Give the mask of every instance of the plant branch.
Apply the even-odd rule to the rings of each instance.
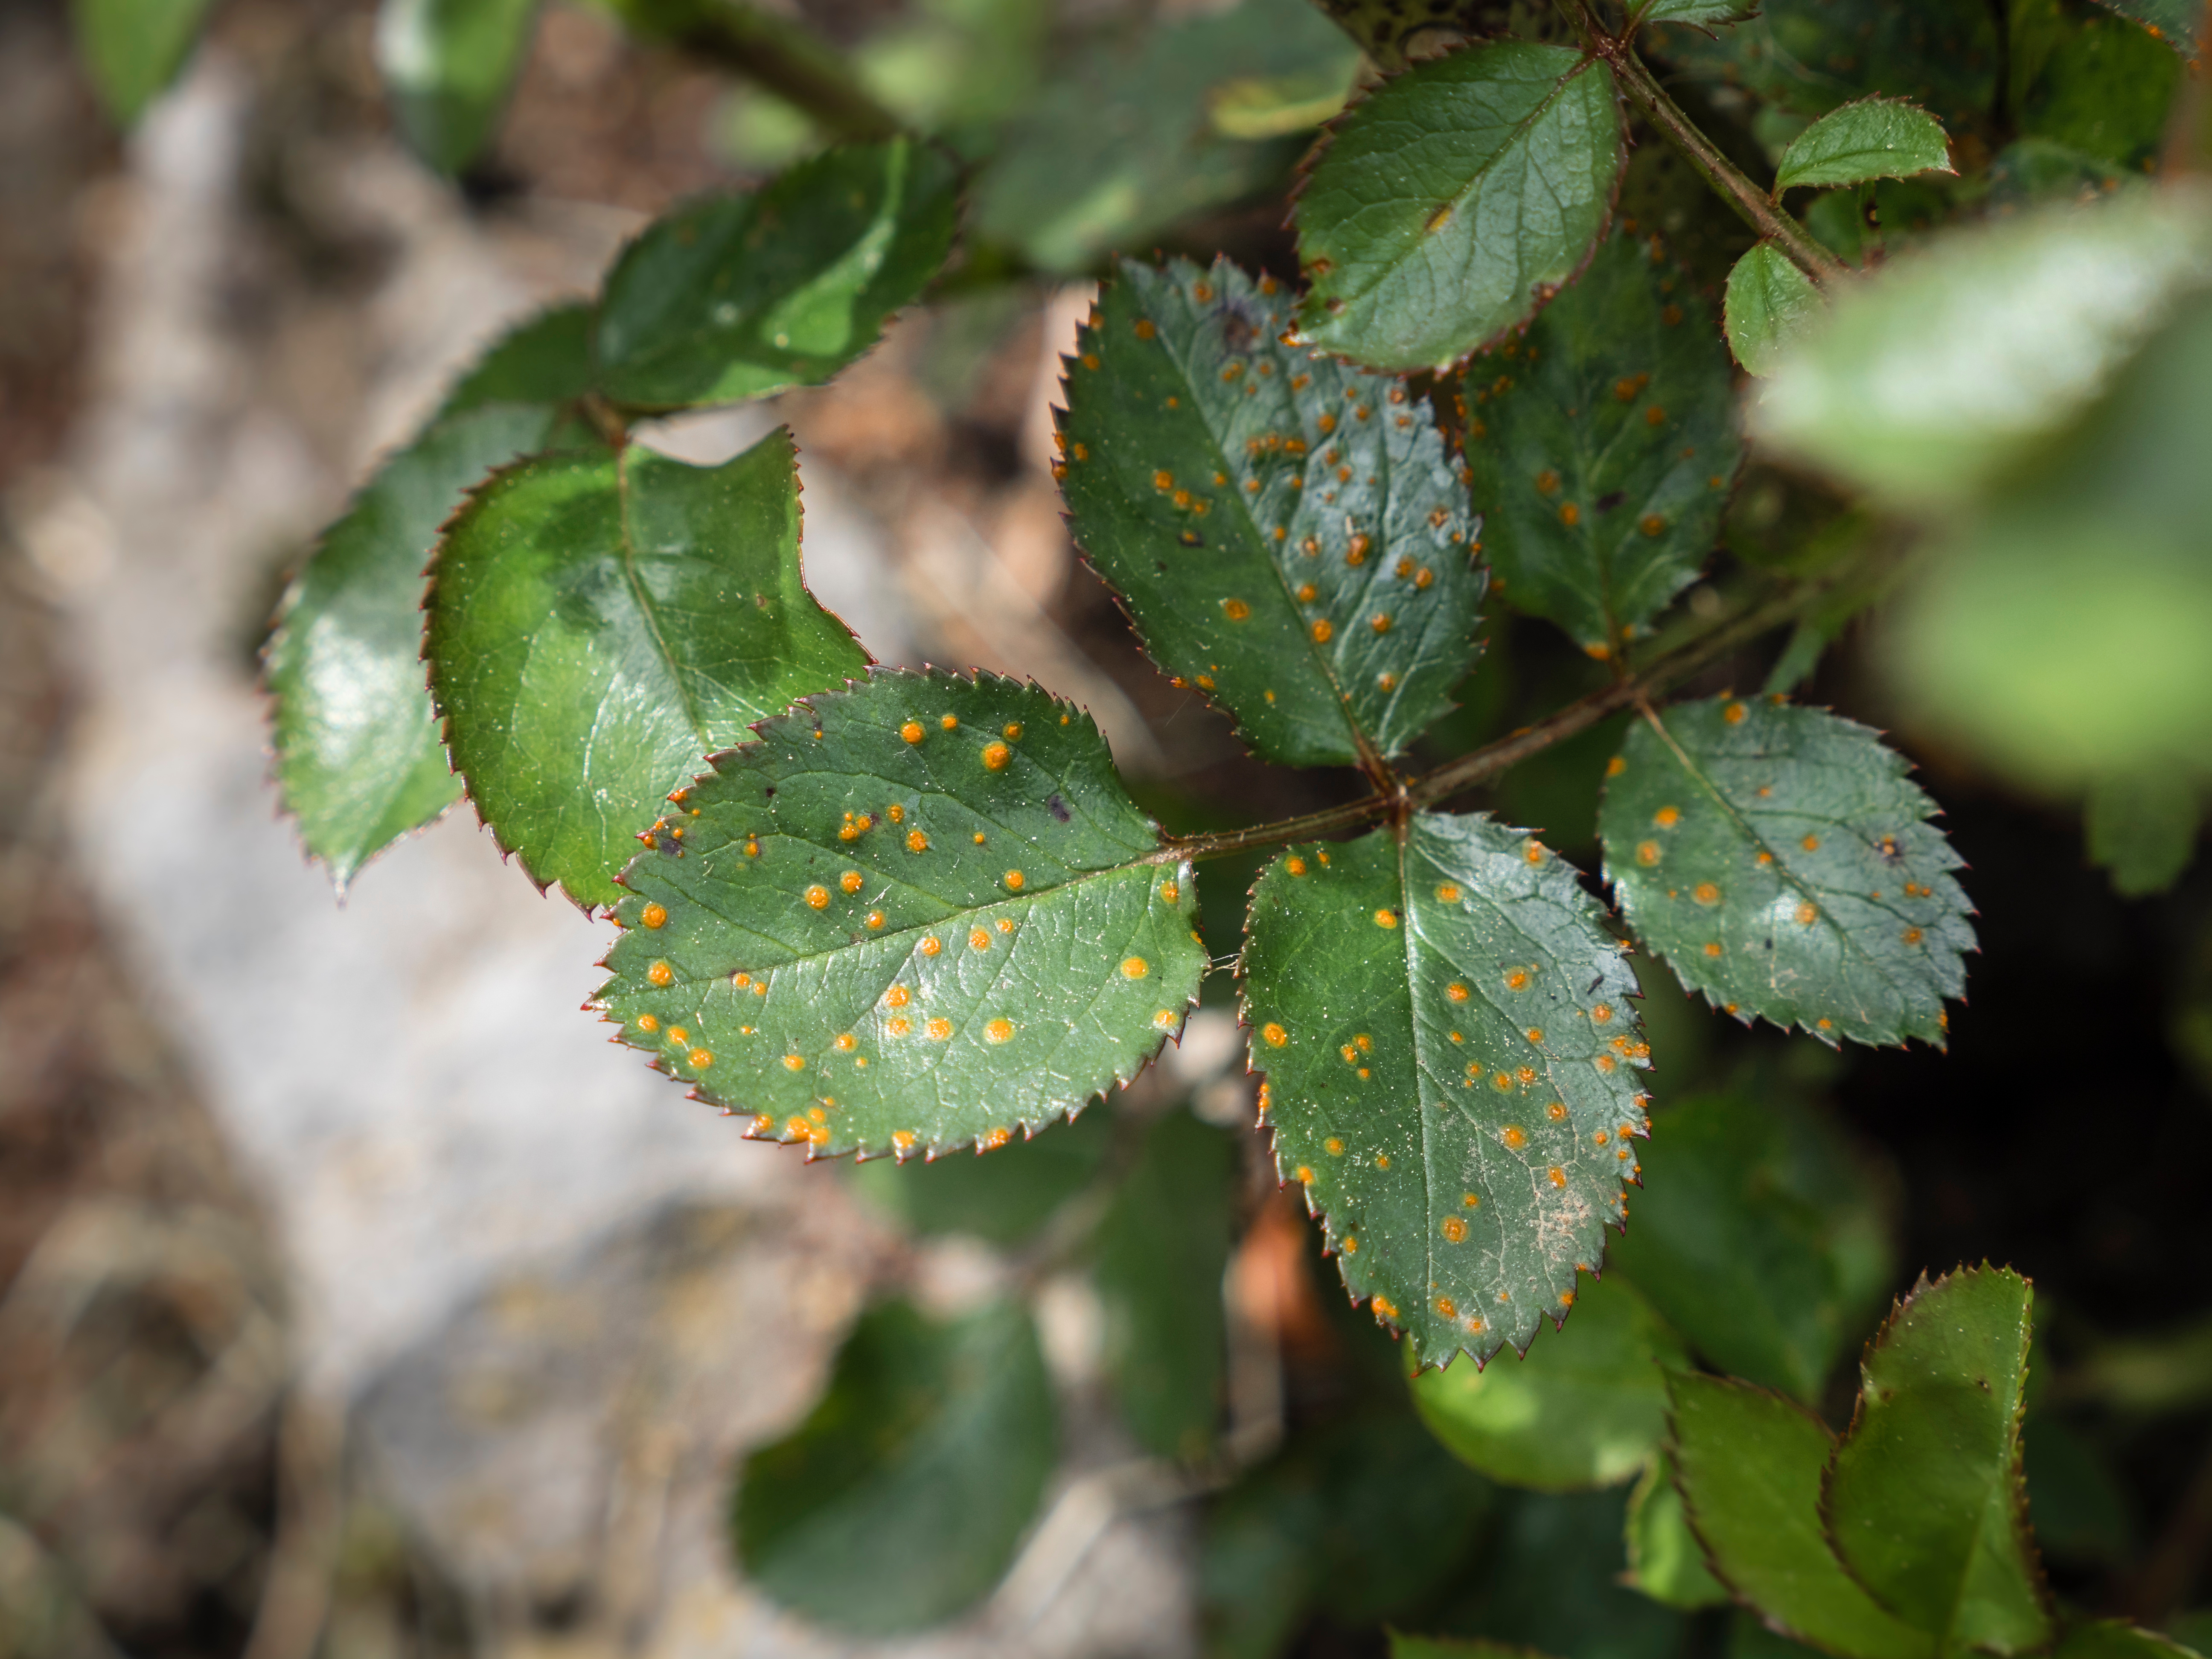
[[[905,125],[866,91],[849,64],[803,27],[738,0],[614,0],[615,8],[634,33],[676,46],[742,76],[805,112],[829,134],[843,140],[890,137]]]
[[[1429,807],[1481,783],[1621,710],[1658,695],[1779,625],[1794,621],[1826,596],[1850,569],[1849,562],[1740,609],[1642,669],[1556,711],[1541,720],[1403,784],[1393,794],[1376,794],[1300,817],[1224,833],[1170,840],[1152,860],[1163,863],[1208,858],[1336,834],[1406,807]]]
[[[1617,87],[1707,182],[1762,238],[1772,240],[1816,283],[1827,283],[1847,274],[1846,268],[1731,162],[1680,108],[1634,51],[1630,35],[1614,36],[1606,30],[1587,0],[1559,0],[1559,5],[1588,51],[1602,58],[1613,70]]]

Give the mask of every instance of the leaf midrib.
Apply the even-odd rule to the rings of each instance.
[[[688,723],[702,744],[711,749],[714,741],[684,672],[664,632],[654,601],[647,589],[636,565],[636,549],[632,530],[629,476],[630,449],[627,447],[616,456],[615,473],[617,514],[617,545],[623,576],[654,645],[667,668]]]

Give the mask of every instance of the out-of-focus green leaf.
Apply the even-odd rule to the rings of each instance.
[[[2136,1557],[2137,1536],[2127,1496],[2103,1455],[2068,1422],[2044,1413],[2031,1414],[2023,1436],[2023,1467],[2038,1551],[2041,1556],[2073,1564],[2120,1568]]]
[[[1390,1659],[1545,1659],[1537,1650],[1515,1647],[1480,1638],[1460,1638],[1410,1636],[1394,1630],[1389,1632]]]
[[[1662,265],[1657,246],[1619,232],[1601,245],[1584,273],[1544,310],[1524,335],[1471,362],[1465,376],[1472,395],[1464,446],[1474,499],[1484,507],[1483,544],[1512,604],[1558,623],[1591,654],[1605,658],[1646,625],[1697,574],[1711,547],[1741,459],[1729,367],[1708,308],[1679,270]]]
[[[1778,364],[1749,411],[1753,434],[1776,449],[1898,505],[1930,506],[1965,501],[2078,416],[2185,297],[2212,283],[2212,207],[2193,189],[2123,196],[2093,208],[2058,207],[1952,234],[1904,256],[1838,296],[1827,320]]]
[[[1160,270],[1126,261],[1069,366],[1061,483],[1086,556],[1121,599],[1157,662],[1232,714],[1243,737],[1265,757],[1291,764],[1346,763],[1399,754],[1443,712],[1477,653],[1473,637],[1486,578],[1472,560],[1477,524],[1426,404],[1391,386],[1280,346],[1283,307],[1272,278],[1255,283],[1223,260],[1208,271],[1180,260]]]
[[[1609,1486],[1631,1479],[1649,1462],[1662,1437],[1667,1401],[1662,1368],[1688,1363],[1682,1345],[1632,1285],[1618,1278],[1582,1284],[1565,1325],[1553,1332],[1540,1332],[1524,1356],[1499,1353],[1480,1369],[1468,1362],[1420,1372],[1409,1384],[1423,1420],[1452,1453],[1480,1472],[1509,1485],[1554,1492]]]
[[[1121,39],[1083,41],[1065,74],[1046,83],[1027,113],[1012,125],[977,183],[976,228],[981,236],[1014,246],[1046,270],[1079,271],[1114,248],[1134,248],[1185,216],[1242,198],[1287,175],[1303,143],[1296,140],[1248,142],[1226,136],[1237,125],[1233,111],[1257,102],[1272,107],[1271,129],[1287,132],[1286,107],[1306,88],[1316,123],[1331,91],[1340,105],[1357,71],[1359,52],[1304,0],[1245,0],[1231,9],[1147,28]]]
[[[1895,1255],[1882,1206],[1851,1146],[1834,1126],[1778,1095],[1752,1101],[1723,1094],[1697,1097],[1659,1109],[1632,1229],[1612,1246],[1607,1267],[1629,1278],[1705,1358],[1724,1371],[1813,1402],[1846,1345],[1858,1339],[1892,1282]]]
[[[1207,1651],[1221,1659],[1271,1659],[1316,1611],[1354,1628],[1396,1614],[1432,1595],[1457,1571],[1493,1504],[1493,1487],[1437,1450],[1434,1443],[1409,1413],[1358,1418],[1295,1437],[1275,1459],[1247,1474],[1218,1501],[1207,1518],[1199,1579]]]
[[[1638,24],[1678,23],[1710,30],[1746,21],[1758,10],[1758,0],[1646,0],[1633,8],[1633,21]]]
[[[1454,1606],[1424,1623],[1430,1628],[1588,1659],[1676,1659],[1686,1651],[1690,1622],[1680,1613],[1634,1591],[1626,1584],[1625,1521],[1629,1490],[1619,1488],[1574,1494],[1509,1493],[1481,1561],[1458,1580]]]
[[[1623,138],[1611,70],[1568,48],[1500,40],[1422,64],[1379,87],[1336,125],[1296,204],[1300,260],[1312,286],[1297,317],[1300,340],[1378,369],[1443,368],[1521,323],[1583,264],[1604,225],[1623,161]]]
[[[1235,1176],[1235,1150],[1224,1133],[1178,1109],[1156,1122],[1100,1227],[1093,1277],[1106,1313],[1104,1364],[1125,1419],[1139,1442],[1158,1454],[1196,1462],[1211,1449],[1222,1407],[1226,1342],[1222,1283],[1230,1250],[1230,1206]]]
[[[1821,1506],[1836,1552],[1856,1579],[1907,1622],[1936,1636],[1946,1649],[1967,1645],[2005,1655],[2046,1645],[2053,1631],[2027,1522],[2019,1448],[2033,1301],[2028,1283],[2010,1271],[1984,1267],[1921,1282],[1902,1302],[1863,1362],[1863,1389],[1850,1434],[1838,1449],[1822,1485]]]
[[[1869,729],[1819,709],[1723,696],[1679,706],[1632,724],[1611,772],[1600,821],[1607,871],[1626,921],[1690,988],[1747,1023],[1755,1017],[1802,1028],[1826,1042],[1897,1043],[1911,1036],[1941,1045],[1947,1020],[1943,1002],[1964,991],[1963,953],[1974,945],[1965,895],[1950,873],[1962,861],[1932,823],[1935,804],[1906,777],[1907,763]]]
[[[823,695],[758,728],[759,741],[714,757],[714,773],[675,797],[650,851],[623,872],[623,926],[599,1001],[628,1041],[709,1100],[751,1115],[746,1134],[804,1142],[814,1155],[939,1152],[974,1142],[989,1149],[1045,1126],[1133,1075],[1180,1024],[1206,969],[1188,864],[1160,861],[1157,827],[1130,803],[1090,717],[1038,689],[994,678],[878,671],[852,692]]]
[[[1794,1403],[1744,1383],[1697,1374],[1674,1373],[1667,1380],[1673,1403],[1670,1449],[1688,1520],[1718,1578],[1771,1624],[1824,1650],[1862,1659],[1929,1659],[1936,1650],[1933,1639],[1886,1611],[1846,1572],[1824,1532],[1820,1510],[1822,1478],[1836,1442],[1820,1420]]]
[[[747,1457],[735,1497],[733,1528],[738,1559],[748,1578],[780,1603],[828,1626],[868,1635],[888,1635],[941,1623],[979,1600],[1002,1575],[1034,1513],[1057,1453],[1054,1402],[1033,1323],[1021,1308],[1001,1304],[946,1324],[896,1301],[865,1312],[838,1354],[829,1387],[804,1424],[789,1437]]]
[[[148,104],[173,80],[198,38],[210,0],[70,0],[77,49],[110,115],[122,125],[133,124]]]
[[[393,840],[433,820],[460,795],[462,783],[450,768],[422,665],[424,572],[441,526],[488,471],[536,449],[583,435],[562,408],[588,384],[585,307],[568,307],[532,320],[508,335],[458,386],[433,424],[384,465],[324,538],[286,593],[266,655],[276,777],[307,853],[325,863],[341,894],[364,864]]]
[[[1703,1549],[1688,1527],[1670,1460],[1662,1452],[1649,1463],[1629,1500],[1626,1532],[1629,1581],[1641,1592],[1662,1604],[1686,1611],[1728,1603],[1729,1594],[1706,1568]]]
[[[818,605],[801,581],[797,465],[790,433],[782,429],[720,467],[691,467],[635,447],[540,456],[493,475],[446,529],[427,609],[431,689],[446,723],[447,743],[481,817],[539,884],[557,881],[580,905],[611,905],[621,894],[613,879],[666,793],[692,775],[707,753],[742,740],[750,727],[805,694],[833,687],[865,671],[866,657],[844,626]]]
[[[1876,96],[1844,105],[1814,122],[1790,143],[1778,167],[1775,189],[1849,185],[1881,178],[1904,178],[1930,171],[1951,172],[1948,142],[1941,122],[1905,100]]]
[[[2086,838],[2089,861],[2109,871],[2113,889],[2124,897],[2138,897],[2167,891],[2193,860],[2202,814],[2199,788],[2195,779],[2179,769],[2167,768],[2118,775],[2100,780],[2090,790],[2086,809]]]
[[[2203,21],[2202,11],[2192,0],[2099,0],[2099,3],[2142,25],[2152,36],[2166,42],[2185,58],[2194,58]]]
[[[1322,1214],[1347,1290],[1407,1334],[1417,1362],[1434,1364],[1461,1351],[1485,1359],[1509,1343],[1524,1348],[1545,1316],[1570,1304],[1578,1269],[1598,1262],[1636,1167],[1630,1139],[1644,1132],[1642,1070],[1650,1061],[1629,1000],[1636,982],[1574,870],[1533,839],[1480,816],[1424,815],[1346,843],[1294,846],[1269,866],[1254,888],[1241,971],[1253,1069],[1267,1073],[1265,1113],[1279,1176],[1301,1183],[1310,1211]]]
[[[2009,24],[2011,100],[2024,141],[2056,143],[2105,166],[2133,173],[2154,157],[2163,138],[2175,91],[2183,80],[2183,64],[2175,52],[2130,21],[2056,0],[2012,0]]]
[[[1811,1659],[1820,1651],[1772,1630],[1754,1613],[1740,1607],[1729,1619],[1726,1652],[1727,1659]]]
[[[2052,1650],[2053,1659],[2197,1659],[2191,1650],[2166,1635],[2143,1630],[2124,1620],[2086,1620],[2071,1625]]]
[[[491,136],[529,46],[538,0],[382,0],[376,23],[375,50],[378,66],[392,98],[399,128],[416,153],[441,173],[455,173],[477,155]]]
[[[901,138],[832,150],[795,166],[757,192],[709,198],[664,216],[626,249],[605,282],[596,343],[603,392],[616,403],[637,410],[662,410],[759,397],[791,386],[821,383],[874,344],[890,314],[917,299],[946,258],[957,223],[958,166],[949,155],[921,141]]]
[[[1005,1247],[1018,1244],[1036,1232],[1069,1200],[1095,1179],[1112,1136],[1113,1114],[1103,1109],[1084,1113],[1053,1133],[1012,1143],[995,1156],[955,1153],[934,1159],[874,1160],[854,1164],[847,1177],[866,1202],[919,1235],[967,1234]]]
[[[1051,8],[1042,0],[921,0],[863,42],[853,54],[854,66],[875,95],[919,131],[956,131],[1002,120],[1018,112],[1037,84],[1040,55],[1051,19]]]
[[[1754,376],[1767,377],[1826,309],[1824,297],[1804,271],[1773,242],[1761,242],[1746,253],[1729,271],[1723,302],[1726,337],[1738,362]]]

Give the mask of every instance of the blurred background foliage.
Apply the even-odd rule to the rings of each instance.
[[[867,1308],[842,1308],[828,1382],[734,1455],[736,1549],[757,1583],[830,1630],[879,1634],[950,1619],[1065,1570],[1091,1537],[1072,1510],[1182,1515],[1197,1644],[1222,1656],[1379,1654],[1385,1625],[1531,1645],[1565,1659],[1771,1658],[1780,1647],[1705,1576],[1664,1477],[1656,1363],[1710,1364],[1842,1414],[1862,1342],[1920,1268],[2010,1261],[2039,1287],[2027,1473],[2044,1559],[2062,1598],[2212,1640],[2212,1255],[2194,1157],[2212,1115],[2212,876],[2192,864],[2212,748],[2212,252],[2169,246],[2153,326],[2057,391],[2012,368],[2071,350],[2064,295],[1943,343],[1963,400],[2011,400],[2001,443],[1951,453],[1829,434],[1790,453],[1785,410],[1679,615],[1707,617],[1763,574],[1859,559],[1861,572],[1794,633],[1713,669],[1702,687],[1785,690],[1892,728],[1948,812],[1984,940],[1948,1054],[1821,1050],[1726,1021],[1643,965],[1659,1103],[1630,1233],[1529,1356],[1409,1379],[1267,1173],[1218,975],[1184,1053],[1070,1127],[982,1159],[817,1171],[876,1242]],[[5,116],[0,486],[30,477],[94,392],[82,372],[101,236],[87,204],[129,162],[106,122],[138,118],[203,50],[252,77],[252,209],[284,289],[357,295],[380,260],[287,161],[307,146],[411,147],[486,221],[578,200],[635,216],[894,121],[935,134],[974,166],[965,240],[939,290],[847,385],[783,400],[808,452],[890,536],[897,606],[921,653],[1029,670],[1099,709],[1146,808],[1185,833],[1330,804],[1357,781],[1254,765],[1213,714],[1152,674],[1057,526],[1038,422],[1054,361],[1109,252],[1164,248],[1296,276],[1282,204],[1312,139],[1371,70],[1304,0],[1154,6],[1103,0],[823,0],[789,12],[694,0],[608,0],[607,8],[351,0],[77,0],[70,51],[58,5],[16,0],[0,58],[46,88]],[[95,914],[76,897],[51,781],[64,760],[69,665],[13,539],[0,663],[0,1656],[439,1653],[641,1651],[585,1592],[501,1601],[297,1396],[281,1246]],[[2079,0],[1779,0],[1718,35],[1662,27],[1650,43],[1677,97],[1755,178],[1814,117],[1871,91],[1919,100],[1949,128],[1957,176],[1829,192],[1807,218],[1839,258],[1874,264],[1960,227],[2003,239],[1922,272],[1900,311],[1974,310],[2008,274],[2064,264],[2034,207],[2148,193],[2192,80],[2191,15]],[[1498,610],[1460,712],[1426,742],[1437,760],[1526,725],[1605,674],[1544,626]],[[1713,289],[1750,238],[1666,148],[1638,132],[1620,210]],[[1480,803],[1593,864],[1595,803],[1616,721],[1506,774]],[[1827,367],[1870,399],[1923,343],[1893,317]],[[1200,869],[1209,946],[1231,952],[1256,858]],[[693,1240],[685,1273],[754,1274],[760,1257]],[[305,1557],[282,1547],[303,1491],[327,1510]],[[1506,27],[1514,8],[1467,6],[1455,27]],[[1848,504],[1814,469],[1868,486]]]

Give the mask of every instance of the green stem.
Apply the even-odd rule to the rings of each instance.
[[[1742,608],[1630,676],[1620,678],[1532,725],[1401,785],[1389,794],[1376,794],[1293,818],[1218,834],[1170,839],[1152,860],[1163,863],[1200,860],[1334,835],[1399,811],[1431,806],[1483,782],[1613,714],[1662,692],[1813,607],[1844,576],[1839,568]]]
[[[1634,51],[1628,34],[1616,37],[1605,29],[1587,0],[1558,0],[1586,49],[1607,63],[1621,93],[1668,139],[1709,185],[1764,239],[1772,240],[1816,283],[1826,283],[1847,274],[1845,268],[1728,159],[1680,108]]]
[[[677,46],[745,77],[809,115],[824,131],[840,139],[867,139],[890,137],[902,130],[902,120],[866,93],[855,72],[842,57],[800,26],[738,0],[612,0],[614,9],[635,33]]]

